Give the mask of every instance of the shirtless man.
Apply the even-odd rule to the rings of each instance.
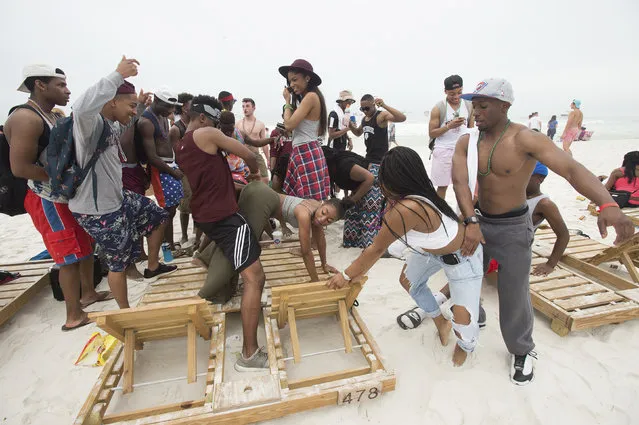
[[[506,115],[515,98],[510,83],[502,79],[488,79],[479,83],[474,93],[462,95],[463,99],[472,100],[475,121],[480,134],[462,136],[457,144],[454,155],[452,174],[455,193],[467,227],[462,248],[462,255],[472,255],[480,242],[484,245],[484,268],[492,257],[499,262],[498,287],[501,332],[511,356],[510,380],[517,385],[527,385],[533,378],[534,343],[532,339],[533,314],[529,291],[529,276],[531,265],[531,248],[533,237],[533,226],[526,202],[526,188],[538,160],[563,177],[579,192],[601,207],[598,224],[602,237],[607,237],[607,227],[614,226],[617,236],[615,243],[620,243],[632,236],[634,229],[629,219],[623,215],[617,205],[597,178],[581,164],[559,149],[543,134],[531,131],[523,125],[511,123]],[[469,185],[468,158],[469,146],[477,146],[478,159],[477,172],[479,195],[479,208],[476,214]]]
[[[135,137],[135,125],[131,124],[124,132],[120,138],[120,144],[123,155],[120,155],[122,170],[122,179],[123,189],[128,190],[143,196],[150,185],[150,181],[145,168],[140,164],[146,162],[146,156],[142,144]],[[151,104],[152,94],[141,89],[138,98],[138,105],[136,111],[136,116],[141,116],[146,108],[147,103]],[[141,274],[137,269],[134,262],[127,267],[127,277],[136,280],[143,278]],[[137,261],[144,261],[148,259],[147,255],[144,248],[144,243],[142,239],[139,240],[141,254]],[[136,118],[131,119],[134,123]]]
[[[572,155],[570,148],[573,141],[577,139],[583,123],[583,114],[580,108],[581,104],[581,100],[574,99],[570,106],[572,110],[568,117],[568,119],[563,133],[560,139],[562,142],[564,152],[565,151]]]
[[[178,96],[165,87],[154,92],[154,99],[150,107],[145,110],[137,124],[137,128],[141,135],[151,173],[151,181],[158,204],[168,212],[170,217],[165,230],[164,241],[168,242],[172,251],[174,249],[173,222],[177,207],[183,196],[183,190],[181,181],[184,175],[175,162],[175,154],[169,136],[169,127],[168,116],[175,111],[175,106],[179,105]]]
[[[244,115],[244,118],[236,123],[236,128],[239,129],[242,134],[248,136],[254,140],[258,140],[266,138],[265,125],[254,116],[255,106],[254,100],[250,98],[244,98],[242,101],[242,107]],[[262,146],[265,157],[261,155],[258,148],[248,145],[249,149],[255,153],[259,167],[262,181],[267,184],[269,180],[268,169],[264,158],[269,158],[269,144]]]

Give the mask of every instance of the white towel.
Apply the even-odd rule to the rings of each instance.
[[[477,143],[479,135],[479,131],[475,128],[470,128],[467,132],[469,135],[469,142],[467,152],[468,185],[471,193],[471,197],[474,197],[477,184],[478,160],[478,156]],[[461,214],[461,210],[457,204],[455,211],[457,214]]]
[[[479,131],[475,128],[471,128],[469,131],[469,141],[467,155],[467,163],[469,183],[469,187],[471,192],[471,196],[474,196],[477,183],[478,161],[478,149],[477,145],[479,136]]]
[[[338,119],[338,130],[342,130],[347,127],[346,126],[344,122],[344,112],[340,107],[339,105],[336,105],[334,109],[337,115]],[[334,123],[329,123],[329,126],[332,127],[334,126]]]

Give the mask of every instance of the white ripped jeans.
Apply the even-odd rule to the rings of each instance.
[[[422,253],[411,252],[407,253],[405,275],[410,283],[410,294],[417,304],[421,308],[432,318],[442,315],[440,309],[427,283],[429,278],[443,268],[449,282],[452,304],[465,308],[470,314],[470,321],[468,325],[458,324],[453,321],[453,328],[456,332],[459,346],[466,352],[472,352],[476,345],[479,332],[478,320],[481,288],[483,276],[483,251],[480,244],[474,254],[469,257],[462,256],[460,250],[454,253],[459,259],[459,264],[451,265],[444,263],[441,256],[431,254],[426,252]]]

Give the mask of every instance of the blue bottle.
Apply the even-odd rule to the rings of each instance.
[[[173,260],[174,259],[168,243],[166,242],[161,245],[161,246],[163,254],[163,258],[165,263],[172,262]]]

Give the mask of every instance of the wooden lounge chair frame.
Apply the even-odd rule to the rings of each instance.
[[[18,272],[22,275],[17,279],[13,280],[4,284],[0,285],[0,326],[10,319],[31,299],[43,288],[50,283],[49,269],[54,264],[49,260],[27,262],[6,264],[0,265],[0,269],[12,272]]]
[[[631,289],[639,284],[639,233],[620,245],[611,247],[581,235],[572,235],[565,253],[561,260],[565,264],[591,274],[594,273],[605,281],[609,280],[616,281],[616,286],[622,285],[627,287],[621,289]],[[618,261],[622,263],[628,272],[630,279],[624,279],[603,269],[593,272],[589,265],[597,266],[609,261]],[[552,245],[557,238],[551,229],[540,228],[535,235],[535,241],[543,244]],[[625,280],[631,285],[625,285],[619,280]]]
[[[374,400],[382,393],[395,389],[395,374],[386,369],[378,346],[355,308],[348,312],[348,326],[366,357],[369,365],[296,380],[289,380],[278,325],[269,306],[263,309],[266,336],[266,345],[269,361],[269,374],[255,378],[236,381],[224,382],[224,370],[226,335],[226,313],[213,313],[210,325],[211,333],[208,369],[206,376],[206,389],[201,399],[170,404],[120,413],[106,414],[107,410],[120,381],[124,380],[128,365],[126,344],[117,347],[109,359],[74,422],[75,425],[103,424],[191,424],[248,424],[275,418],[310,409],[338,404],[349,404],[359,398]]]
[[[551,319],[551,329],[560,336],[564,336],[573,331],[597,327],[608,324],[619,323],[639,317],[639,288],[618,277],[611,279],[612,274],[590,264],[581,262],[573,269],[562,260],[553,272],[547,276],[530,276],[530,291],[533,307]],[[551,251],[552,247],[545,243],[536,241],[533,247],[532,266],[545,262]]]
[[[339,319],[346,353],[352,352],[352,342],[348,322],[348,313],[367,278],[352,282],[349,286],[336,290],[328,289],[325,282],[315,282],[273,287],[271,303],[271,317],[276,318],[277,326],[282,329],[288,322],[295,363],[300,363],[301,355],[296,320],[301,318],[337,314]]]
[[[198,334],[207,341],[211,338],[211,332],[212,316],[205,299],[195,300],[175,301],[113,311],[90,313],[89,317],[102,329],[122,342],[124,351],[123,388],[124,393],[133,392],[134,354],[135,349],[141,350],[145,342],[155,340],[167,339],[187,335],[187,381],[191,383],[196,381],[196,339]]]
[[[131,348],[126,349],[121,345],[115,349],[75,420],[76,425],[103,424],[204,424],[246,424],[271,419],[306,410],[337,404],[350,404],[365,399],[376,399],[378,395],[395,389],[396,375],[386,368],[378,346],[356,309],[351,307],[366,279],[353,283],[351,287],[336,291],[326,289],[326,281],[311,283],[302,259],[287,252],[292,247],[300,247],[296,241],[277,245],[265,244],[261,258],[267,276],[266,301],[263,310],[267,354],[269,361],[269,374],[258,378],[224,382],[224,365],[226,345],[226,319],[228,312],[221,311],[221,307],[193,299],[193,294],[185,294],[153,291],[151,295],[168,294],[181,299],[165,303],[145,295],[141,301],[148,300],[144,308],[156,308],[173,304],[178,306],[196,304],[200,308],[209,308],[211,316],[206,316],[206,326],[210,327],[210,350],[205,392],[201,399],[142,409],[130,412],[111,414],[106,413],[114,393],[130,368]],[[369,365],[289,381],[286,363],[292,359],[285,357],[279,330],[287,322],[292,329],[298,319],[338,314],[346,352],[358,347]],[[296,331],[293,360],[299,361],[304,357],[340,351],[336,349],[302,355],[299,351],[299,342]],[[183,271],[179,278],[204,279],[202,272]],[[187,359],[189,376],[196,374],[191,368],[192,356]],[[280,307],[288,314],[278,323]],[[187,334],[183,327],[181,334],[176,331],[170,335],[177,336]],[[320,277],[325,279],[329,276],[321,271]],[[352,346],[351,334],[357,344]],[[152,291],[161,285],[151,285]],[[183,284],[174,282],[165,285]]]

